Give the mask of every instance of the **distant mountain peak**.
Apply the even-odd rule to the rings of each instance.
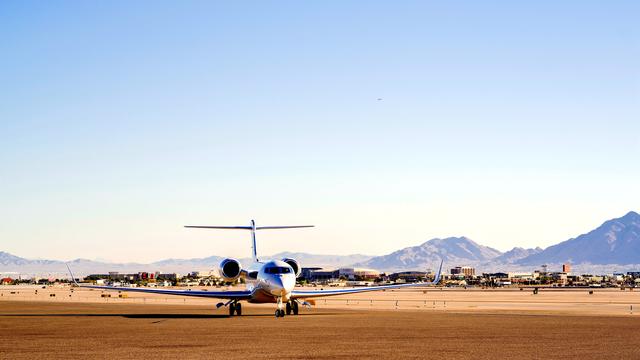
[[[526,249],[522,247],[515,247],[492,260],[496,261],[495,262],[507,264],[512,263],[519,260],[538,253],[544,250],[539,247],[534,248],[530,249]]]
[[[570,262],[576,264],[580,263],[601,264],[640,264],[640,215],[632,210],[624,216],[605,221],[602,225],[589,232],[549,247],[543,251],[520,260],[519,264],[558,263]]]
[[[481,245],[470,239],[464,236],[458,237],[436,238],[429,240],[418,246],[407,247],[391,253],[387,255],[374,257],[367,261],[355,265],[382,270],[421,269],[432,268],[438,264],[441,260],[448,264],[455,265],[468,265],[491,260],[501,255],[501,252],[495,249]]]
[[[630,221],[635,222],[640,221],[640,214],[634,211],[631,211],[627,213],[627,214],[617,220],[624,221]]]
[[[27,262],[27,260],[9,253],[8,252],[0,251],[0,265],[21,265]]]

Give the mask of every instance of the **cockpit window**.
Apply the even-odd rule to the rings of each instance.
[[[287,267],[269,267],[265,269],[265,273],[270,274],[283,274],[290,273],[291,271],[291,269]]]

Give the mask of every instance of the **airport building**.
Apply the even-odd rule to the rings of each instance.
[[[427,275],[427,272],[417,271],[406,271],[402,272],[393,273],[389,275],[389,280],[393,281],[416,282],[423,281]]]
[[[468,266],[460,266],[453,268],[450,270],[450,274],[453,275],[461,275],[465,277],[471,277],[475,276],[475,268]]]
[[[568,277],[566,272],[555,272],[551,274],[551,277],[554,283],[560,285],[564,286],[565,285],[568,283]]]
[[[124,274],[118,274],[120,273],[116,271],[114,272],[109,272],[109,274],[108,275],[110,280],[115,281],[124,280]]]
[[[155,276],[155,274],[153,273],[143,272],[139,272],[136,277],[136,280],[154,280]]]
[[[356,268],[341,268],[333,270],[328,270],[320,268],[303,268],[302,271],[303,277],[308,280],[313,282],[332,281],[341,279],[353,281],[361,281],[374,280],[380,277],[381,275],[380,271],[372,269]]]
[[[540,275],[539,272],[510,272],[512,273],[508,273],[508,279],[509,279],[514,283],[530,283],[538,279]]]
[[[495,273],[484,273],[482,274],[483,278],[491,280],[498,279],[509,279],[509,273],[497,272]]]
[[[309,274],[307,278],[309,281],[315,282],[330,281],[337,280],[339,277],[339,271],[337,270],[331,270],[317,269],[319,270],[314,270],[309,272]]]
[[[323,269],[320,267],[302,267],[300,277],[304,279],[310,280],[312,276],[312,273],[316,271],[320,271]]]
[[[107,274],[91,274],[85,277],[84,280],[94,281],[103,280],[109,280],[111,283],[116,282],[126,282],[133,283],[141,281],[148,282],[153,282],[157,280],[164,281],[171,281],[175,282],[180,276],[175,273],[169,273],[165,274],[157,273],[141,272],[130,274],[122,274],[118,272],[110,272]]]
[[[355,280],[355,269],[353,268],[342,268],[338,269],[339,278],[345,278],[348,280]]]
[[[374,280],[380,277],[381,273],[379,271],[372,269],[361,268],[358,268],[354,269],[354,279],[357,280]]]
[[[171,281],[175,281],[180,277],[178,274],[174,273],[160,273],[156,275],[156,279],[161,280]]]

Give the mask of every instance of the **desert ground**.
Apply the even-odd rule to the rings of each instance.
[[[118,293],[110,293],[111,297],[103,297],[103,291],[60,287],[0,287],[0,359],[64,358],[123,358],[152,357],[156,359],[173,358],[269,359],[278,357],[310,359],[345,358],[539,359],[544,358],[599,359],[603,358],[640,359],[640,347],[637,342],[640,326],[640,292],[602,289],[558,290],[543,290],[534,295],[531,289],[487,290],[438,289],[389,291],[315,300],[315,306],[301,309],[301,315],[276,319],[273,315],[274,304],[257,305],[245,304],[243,316],[229,318],[225,309],[215,309],[216,300],[129,293],[121,299]]]

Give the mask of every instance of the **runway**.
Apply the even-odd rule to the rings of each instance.
[[[640,291],[624,290],[613,288],[604,289],[576,288],[543,288],[535,295],[532,288],[471,289],[434,287],[419,289],[399,289],[358,294],[351,294],[317,299],[314,307],[322,309],[403,310],[419,310],[437,312],[527,313],[565,315],[640,316]],[[202,305],[211,307],[221,300],[202,298],[143,293],[122,293],[64,286],[0,286],[0,304],[5,301],[87,302],[150,305],[154,304],[173,305]],[[223,288],[207,287],[197,287],[196,289],[215,291],[226,290]],[[273,312],[274,304],[268,304],[264,306],[266,313]],[[234,291],[241,287],[227,288]],[[217,312],[224,314],[224,308]]]
[[[478,312],[472,313],[445,311],[327,308],[303,309],[301,315],[275,319],[269,307],[245,305],[243,316],[230,318],[210,305],[182,305],[45,301],[1,301],[0,309],[0,359],[71,358],[139,358],[158,359],[179,358],[262,359],[285,358],[320,359],[424,358],[447,359],[494,359],[498,358],[527,359],[553,358],[590,359],[614,358],[619,359],[640,358],[640,349],[637,345],[637,335],[640,330],[640,322],[633,316],[568,315],[531,312]]]

